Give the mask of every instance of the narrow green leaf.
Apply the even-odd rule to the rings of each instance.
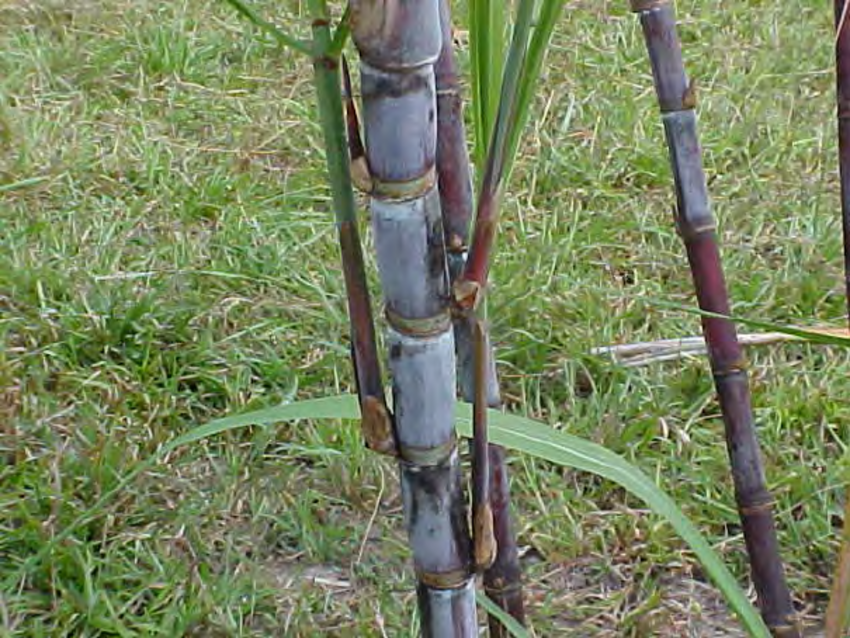
[[[346,5],[344,12],[333,34],[331,42],[326,53],[327,56],[333,59],[339,58],[348,40],[350,33],[350,5]]]
[[[655,512],[665,518],[679,535],[692,549],[707,573],[717,586],[751,635],[760,638],[769,638],[769,634],[761,618],[729,571],[705,539],[681,511],[673,500],[640,470],[618,455],[599,445],[559,431],[533,420],[490,410],[489,416],[491,441],[496,444],[565,466],[589,472],[615,482],[643,501]],[[357,397],[345,395],[301,402],[213,421],[184,435],[174,442],[175,447],[229,430],[248,425],[260,425],[301,418],[324,419],[353,419],[359,416]],[[471,405],[459,404],[457,417],[459,433],[466,437],[471,436]]]
[[[655,512],[665,518],[694,552],[708,575],[720,589],[730,607],[738,616],[750,634],[757,638],[769,638],[769,634],[762,620],[733,577],[705,539],[681,511],[673,500],[641,471],[621,457],[599,445],[559,431],[533,420],[492,410],[489,415],[491,440],[496,444],[565,466],[596,474],[617,483],[644,502]],[[114,499],[141,473],[175,449],[221,433],[252,425],[264,425],[298,419],[355,419],[359,417],[359,404],[354,395],[341,395],[319,399],[303,401],[220,419],[202,425],[172,440],[146,461],[138,465],[112,490],[103,495],[98,501],[48,542],[3,583],[8,588],[26,574],[50,553],[57,543],[61,542],[82,525],[100,516],[105,505]],[[459,433],[467,438],[471,435],[471,405],[459,404],[457,416]]]
[[[531,638],[531,634],[515,619],[502,609],[491,599],[484,593],[476,591],[476,599],[479,605],[490,615],[496,617],[514,638]]]
[[[493,184],[497,189],[504,176],[506,164],[507,143],[517,122],[516,108],[521,76],[524,68],[533,21],[535,4],[535,0],[519,0],[516,19],[501,84],[498,110],[489,143],[486,174],[492,174]]]
[[[751,327],[793,336],[805,341],[825,345],[831,345],[845,347],[850,347],[850,337],[841,336],[777,324],[743,317],[735,315],[725,315],[703,310],[697,307],[652,298],[647,300],[653,305],[667,308],[705,317],[725,319]]]
[[[536,20],[534,29],[523,68],[519,78],[518,94],[516,106],[516,120],[511,130],[507,144],[506,156],[505,179],[509,179],[521,136],[524,130],[529,117],[534,91],[538,85],[545,53],[548,49],[555,26],[560,18],[565,3],[564,0],[543,0],[543,4]]]
[[[474,140],[473,153],[473,163],[480,168],[485,154],[483,124],[484,117],[483,112],[485,107],[482,99],[481,92],[483,83],[484,63],[482,52],[482,37],[485,37],[481,21],[482,5],[485,0],[468,0],[468,12],[471,79],[472,88],[471,93],[471,102]]]
[[[735,612],[752,637],[769,638],[769,633],[761,618],[735,579],[705,539],[681,511],[673,500],[642,472],[618,455],[599,445],[561,432],[533,420],[493,411],[490,415],[490,438],[496,444],[565,466],[589,472],[613,481],[646,503],[653,511],[666,519],[677,533],[692,549],[706,572],[724,596],[731,609]],[[459,406],[459,430],[465,437],[471,433],[470,406]]]
[[[50,180],[51,176],[37,176],[5,184],[0,184],[0,193],[8,192],[26,188],[40,184]]]
[[[470,55],[472,82],[472,101],[474,136],[474,146],[473,159],[479,170],[483,169],[488,144],[497,113],[504,62],[505,50],[505,15],[508,5],[492,0],[469,0],[469,23]]]
[[[296,38],[284,32],[275,25],[260,16],[247,4],[241,0],[223,0],[229,4],[239,13],[260,29],[273,37],[281,45],[312,57],[314,52],[310,43]]]
[[[167,443],[161,453],[166,454],[182,446],[226,432],[248,426],[260,426],[292,420],[305,419],[348,419],[359,418],[359,404],[355,395],[341,395],[292,403],[267,409],[229,416],[206,423],[191,430]]]

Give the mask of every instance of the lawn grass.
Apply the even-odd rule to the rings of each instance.
[[[0,636],[124,636],[407,635],[418,626],[394,464],[364,451],[355,424],[315,422],[231,434],[176,452],[141,476],[97,518],[73,534],[24,579],[17,578],[19,564],[173,436],[222,414],[352,389],[343,289],[308,64],[253,33],[222,3],[82,0],[73,3],[11,0],[0,10],[0,458]],[[505,205],[490,312],[508,407],[609,446],[642,467],[675,497],[746,584],[747,576],[718,409],[705,359],[626,369],[587,353],[595,345],[699,334],[697,318],[656,304],[657,300],[694,303],[682,247],[673,227],[671,178],[639,27],[624,3],[574,2],[559,25]],[[831,10],[812,0],[778,3],[678,2],[687,68],[699,82],[701,138],[736,314],[780,323],[843,325],[844,308],[835,152]],[[519,455],[512,460],[519,534],[527,568],[531,619],[537,635],[682,636],[738,635],[722,606],[671,529],[608,482]],[[750,351],[754,399],[770,486],[777,494],[781,543],[799,607],[812,619],[823,613],[840,524],[845,444],[850,436],[850,362],[844,350],[793,344]],[[297,4],[265,1],[256,4],[302,35],[308,26]]]

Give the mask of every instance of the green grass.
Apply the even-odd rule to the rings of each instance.
[[[177,452],[142,476],[97,519],[75,533],[23,581],[7,582],[24,560],[167,440],[201,422],[231,412],[352,389],[343,288],[308,65],[253,33],[222,3],[86,2],[5,3],[0,12],[0,454],[9,460],[0,471],[0,636],[122,636],[407,635],[417,624],[394,465],[365,451],[353,424],[316,422],[229,435]],[[670,174],[639,28],[624,4],[575,3],[563,14],[505,204],[490,315],[509,407],[611,447],[653,474],[710,537],[744,583],[747,577],[717,406],[704,359],[625,370],[586,354],[595,345],[698,334],[696,317],[653,305],[653,298],[693,303],[689,274],[672,223]],[[797,325],[844,324],[834,135],[831,12],[817,3],[678,2],[687,67],[699,84],[702,141],[736,314]],[[520,541],[525,550],[532,623],[538,635],[730,635],[729,618],[671,529],[605,481],[519,456],[512,461]],[[850,419],[847,351],[796,344],[751,350],[754,397],[770,485],[778,494],[780,537],[797,601],[810,619],[822,614],[835,550]],[[293,2],[276,13],[300,37],[307,32]]]

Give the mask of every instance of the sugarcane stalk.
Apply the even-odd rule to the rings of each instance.
[[[835,44],[836,72],[836,91],[840,182],[844,259],[845,292],[848,315],[848,323],[850,323],[850,26],[848,16],[850,5],[846,0],[834,0],[834,13],[836,32]],[[837,638],[843,635],[848,623],[848,604],[850,604],[850,495],[845,491],[845,505],[843,526],[838,564],[835,571],[826,618],[826,638]]]
[[[844,0],[834,0],[836,30],[835,51],[836,61],[836,89],[839,159],[844,257],[845,289],[848,313],[848,319],[850,323],[850,26],[847,14],[849,4]]]
[[[467,248],[469,229],[473,213],[472,181],[463,115],[463,104],[453,47],[450,0],[440,0],[442,46],[440,55],[435,65],[435,77],[437,93],[437,167],[442,215],[448,255],[450,276],[453,281],[463,268]]]
[[[490,501],[490,472],[488,448],[488,401],[487,392],[488,362],[488,344],[483,322],[476,319],[473,325],[474,357],[474,383],[472,456],[473,556],[476,570],[482,572],[492,565],[496,554],[496,543],[493,533],[493,516]]]
[[[436,143],[436,92],[433,66],[441,50],[441,38],[438,0],[354,0],[351,4],[351,33],[360,54],[361,89],[367,161],[372,181],[370,205],[379,273],[385,301],[403,505],[416,573],[422,636],[463,637],[478,635],[471,545],[454,423],[456,374],[453,331],[448,307],[449,287],[445,245],[435,167]]]
[[[350,161],[350,169],[354,185],[360,190],[366,193],[371,192],[372,184],[361,135],[359,117],[353,94],[349,65],[344,54],[342,58],[343,84],[343,97],[345,108],[347,133]]]
[[[631,0],[632,10],[639,14],[650,59],[656,92],[662,116],[677,194],[677,227],[685,245],[700,308],[727,316],[730,310],[703,168],[695,114],[696,94],[685,73],[674,13],[667,0]],[[737,503],[761,613],[773,636],[797,637],[801,635],[779,552],[773,515],[773,499],[765,484],[763,467],[752,414],[745,361],[734,324],[730,320],[703,316],[702,324],[724,422]]]
[[[447,0],[440,0],[442,48],[435,67],[437,95],[437,169],[445,239],[447,245],[450,277],[452,282],[461,274],[464,266],[473,208],[471,172],[462,111],[462,100],[453,47],[450,4]],[[511,519],[509,481],[504,448],[491,444],[483,445],[484,439],[479,435],[473,442],[473,528],[476,541],[476,556],[485,556],[495,543],[496,554],[484,572],[484,590],[500,607],[521,623],[525,621],[520,567],[515,535]],[[454,325],[460,392],[462,399],[475,405],[499,408],[501,403],[494,359],[485,324],[477,323],[477,340],[472,338],[474,317],[467,314],[454,314]],[[489,615],[490,635],[497,638],[507,635],[507,630],[495,616]],[[486,497],[476,495],[486,489],[487,508],[477,507]],[[487,559],[475,560],[480,564],[491,559]]]
[[[395,454],[395,444],[391,415],[387,409],[377,351],[374,325],[362,251],[356,219],[356,209],[349,166],[342,101],[340,94],[340,72],[338,58],[322,54],[331,46],[332,40],[323,0],[312,0],[314,46],[317,52],[313,59],[314,81],[317,91],[320,121],[325,143],[327,169],[329,174],[346,290],[351,334],[351,353],[362,417],[361,422],[365,440],[369,448],[382,453]]]
[[[841,538],[841,547],[837,566],[835,568],[828,606],[825,618],[825,638],[841,638],[846,635],[846,630],[850,616],[850,500],[845,497],[844,516]]]

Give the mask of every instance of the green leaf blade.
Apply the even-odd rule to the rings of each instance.
[[[751,636],[759,638],[769,638],[769,633],[760,616],[735,579],[700,532],[681,511],[674,501],[640,470],[618,455],[599,445],[554,429],[544,424],[522,417],[491,410],[489,416],[491,442],[563,466],[589,472],[615,482],[645,503],[656,513],[668,521],[676,532],[689,546]],[[359,407],[355,396],[344,395],[306,401],[213,421],[197,429],[205,436],[249,425],[266,424],[293,419],[351,419],[359,417]],[[457,415],[459,433],[466,437],[471,436],[471,406],[459,403]],[[192,431],[180,438],[186,441],[199,439]]]
[[[615,482],[643,501],[657,514],[666,519],[681,538],[687,543],[751,636],[758,638],[769,638],[769,634],[761,618],[732,575],[702,535],[681,511],[673,500],[640,470],[618,455],[599,445],[559,431],[531,419],[490,410],[490,437],[492,442],[560,465],[592,473]],[[348,420],[359,418],[359,403],[354,395],[341,395],[297,402],[262,410],[230,416],[203,424],[172,440],[121,480],[118,486],[100,498],[94,506],[82,513],[39,551],[28,559],[3,585],[8,586],[23,577],[51,552],[56,543],[61,542],[82,525],[100,516],[107,503],[117,498],[138,475],[176,449],[227,432],[250,426],[264,425],[302,419],[329,419]],[[458,431],[464,436],[471,436],[471,405],[460,404],[457,411]]]
[[[313,51],[311,43],[298,39],[284,32],[275,25],[257,14],[250,6],[241,0],[223,0],[230,5],[241,15],[258,28],[273,37],[278,43],[287,48],[289,48],[311,57],[313,56]]]

